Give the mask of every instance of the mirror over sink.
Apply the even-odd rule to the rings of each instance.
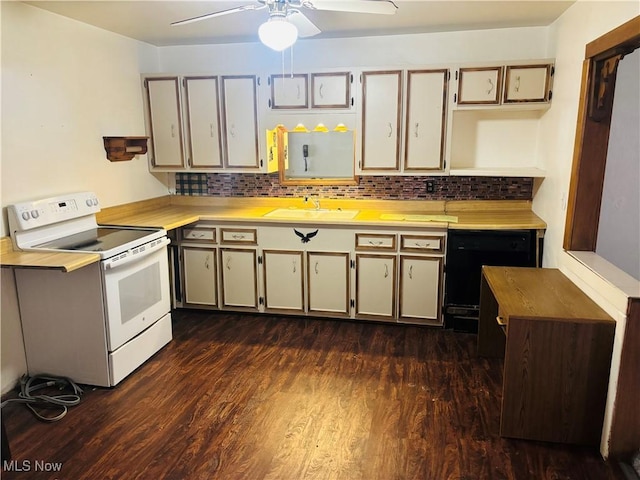
[[[280,183],[284,185],[357,185],[357,178],[355,174],[355,132],[344,125],[339,124],[331,130],[320,122],[313,130],[308,130],[304,125],[300,124],[288,131],[282,124],[271,130],[267,130],[267,143],[269,155],[277,155],[278,159]]]

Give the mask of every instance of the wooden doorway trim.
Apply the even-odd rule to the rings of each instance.
[[[640,47],[640,16],[638,16],[586,45],[584,62],[570,187],[569,193],[563,246],[565,250],[595,251],[603,188],[615,85],[618,63],[627,54]]]

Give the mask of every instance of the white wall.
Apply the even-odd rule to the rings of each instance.
[[[293,71],[305,72],[315,68],[347,68],[377,66],[410,65],[432,65],[441,63],[513,60],[546,58],[548,50],[547,27],[542,27],[520,28],[458,32],[336,39],[302,39],[295,44],[293,50]],[[159,48],[161,67],[166,72],[186,72],[193,73],[217,71],[236,73],[263,71],[278,73],[283,70],[283,60],[285,73],[291,71],[291,57],[288,51],[283,55],[257,43],[252,44],[208,45],[164,47]]]
[[[559,268],[599,305],[617,321],[609,389],[601,448],[603,456],[608,456],[608,441],[619,367],[622,338],[625,326],[627,294],[638,286],[618,284],[619,277],[607,279],[562,249],[566,211],[566,199],[570,183],[582,71],[586,44],[640,14],[640,2],[634,1],[620,2],[579,0],[564,13],[551,27],[549,33],[551,53],[556,59],[556,70],[552,106],[541,122],[541,142],[543,154],[546,158],[546,177],[535,196],[533,204],[534,211],[547,222],[548,227],[545,239],[544,266]]]
[[[1,6],[1,108],[2,118],[0,167],[3,219],[0,225],[0,236],[8,235],[5,206],[22,200],[80,190],[95,190],[104,207],[163,195],[167,193],[165,176],[156,178],[148,172],[146,155],[127,162],[110,163],[106,158],[101,136],[145,135],[140,76],[140,71],[154,71],[158,65],[156,48],[17,2],[2,1]],[[13,275],[11,270],[2,269],[1,342],[1,391],[5,393],[26,370]]]
[[[17,2],[1,2],[2,14],[2,97],[1,196],[2,206],[29,199],[79,190],[94,190],[104,207],[166,194],[165,177],[156,178],[148,173],[146,155],[137,157],[129,162],[110,162],[106,159],[102,136],[145,135],[140,72],[157,69],[157,48]],[[4,212],[0,235],[7,235],[6,212]]]

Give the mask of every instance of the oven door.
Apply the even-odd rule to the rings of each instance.
[[[107,337],[108,350],[112,352],[152,325],[170,311],[170,291],[167,246],[169,240],[165,238],[137,249],[141,252],[123,260],[109,263],[108,259],[102,262],[104,280],[104,292],[107,323]]]

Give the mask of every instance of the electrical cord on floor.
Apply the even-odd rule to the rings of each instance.
[[[20,380],[20,391],[17,398],[8,399],[0,403],[0,408],[4,408],[8,403],[24,403],[33,413],[39,420],[50,422],[58,421],[66,415],[68,408],[79,404],[83,390],[71,380],[65,377],[58,377],[46,375],[38,375],[31,377],[23,375]],[[44,393],[33,395],[33,393],[39,390],[52,387],[56,387],[61,391],[68,387],[73,391],[73,393],[53,394]],[[53,416],[44,416],[35,408],[44,409],[42,408],[60,408],[61,412],[57,415]]]

